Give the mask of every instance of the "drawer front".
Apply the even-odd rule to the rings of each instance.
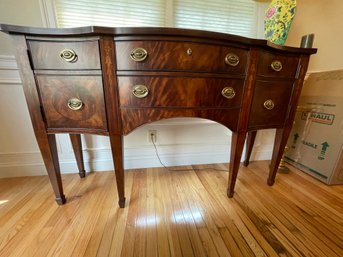
[[[214,121],[223,125],[227,127],[232,131],[237,131],[237,127],[239,115],[239,109],[210,108],[206,109],[196,108],[183,109],[179,108],[142,108],[140,109],[129,108],[121,110],[121,116],[123,123],[123,134],[126,135],[135,129],[142,125],[164,119],[184,117],[193,117],[207,119]]]
[[[90,129],[107,130],[107,126],[103,91],[102,80],[101,76],[60,76],[38,75],[37,80],[39,88],[41,100],[48,128],[79,128]]]
[[[43,69],[65,70],[96,69],[101,69],[99,51],[98,41],[69,42],[59,42],[41,41],[37,41],[30,40],[28,43],[30,48],[33,65],[35,69]]]
[[[298,68],[299,60],[298,56],[283,55],[279,55],[263,51],[261,51],[259,55],[258,65],[257,70],[257,75],[269,77],[274,77],[295,78]]]
[[[118,78],[120,101],[120,107],[132,107],[136,108],[147,107],[217,107],[235,108],[241,105],[243,86],[244,81],[237,79],[230,79],[196,78],[174,77],[148,77],[144,76],[138,77],[128,77],[122,76]],[[139,89],[137,93],[135,89],[143,86],[145,86],[147,93]],[[225,87],[226,89],[226,97],[223,96],[222,92]]]
[[[271,82],[257,81],[254,93],[249,122],[249,128],[266,128],[277,127],[282,126],[286,117],[291,96],[293,88],[293,82]]]
[[[152,70],[175,71],[210,72],[241,74],[245,74],[248,54],[247,50],[237,48],[194,43],[172,42],[158,41],[130,41],[126,42],[116,42],[117,70]]]

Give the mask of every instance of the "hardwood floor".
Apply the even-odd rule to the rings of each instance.
[[[248,168],[240,167],[234,198],[228,199],[226,193],[228,172],[222,171],[228,167],[222,164],[184,167],[176,167],[177,171],[169,171],[162,168],[129,170],[125,173],[127,205],[123,210],[118,208],[114,172],[89,173],[85,179],[80,179],[78,174],[63,175],[64,188],[68,198],[65,206],[59,206],[55,203],[51,187],[46,176],[0,179],[0,257],[16,256],[100,256],[137,256],[141,257],[196,256],[322,256],[336,257],[343,256],[343,186],[328,186],[293,168],[291,174],[278,174],[275,185],[271,187],[267,186],[268,162],[252,162]]]

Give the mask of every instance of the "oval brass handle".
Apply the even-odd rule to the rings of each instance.
[[[139,62],[143,61],[147,58],[148,54],[148,52],[143,48],[136,48],[132,50],[130,54],[131,59],[137,62]]]
[[[272,110],[273,109],[275,105],[273,101],[270,99],[269,99],[265,101],[263,105],[264,105],[264,109],[265,108],[268,110]]]
[[[278,72],[282,70],[282,65],[281,61],[275,60],[271,63],[271,67],[273,70]]]
[[[147,96],[149,92],[148,88],[144,85],[135,85],[132,91],[133,95],[138,98],[143,98]]]
[[[225,63],[231,66],[237,66],[239,63],[239,58],[236,54],[232,53],[228,53],[225,57]]]
[[[228,99],[232,99],[234,98],[236,93],[234,89],[231,87],[227,87],[223,88],[223,89],[221,93],[224,97]]]
[[[74,111],[79,110],[83,107],[84,104],[83,104],[82,100],[81,100],[77,98],[72,98],[68,100],[68,104],[67,102],[69,108]]]
[[[65,61],[70,62],[72,63],[77,61],[78,57],[75,51],[71,49],[63,49],[60,53],[60,57],[65,60]]]

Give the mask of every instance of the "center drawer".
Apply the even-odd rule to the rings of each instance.
[[[235,74],[245,74],[247,64],[248,50],[234,47],[195,43],[160,41],[121,41],[116,42],[117,70],[136,70],[175,71],[209,72],[213,72]]]
[[[182,107],[186,108],[193,107],[218,107],[235,108],[240,107],[241,103],[244,80],[240,79],[208,78],[173,77],[127,76],[119,76],[118,81],[120,100],[120,106],[128,108],[155,107]]]
[[[52,129],[56,128],[63,129],[82,129],[107,130],[106,114],[102,81],[102,77],[94,75],[90,76],[78,75],[59,76],[53,75],[37,75],[36,78],[38,83],[41,101],[43,107],[47,125],[48,128]]]

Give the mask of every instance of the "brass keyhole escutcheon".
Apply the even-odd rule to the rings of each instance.
[[[221,93],[224,97],[228,99],[232,99],[234,98],[236,93],[234,89],[231,87],[224,87]]]
[[[60,53],[60,57],[64,60],[68,62],[73,63],[77,61],[78,57],[75,51],[71,49],[63,49]]]
[[[132,92],[135,97],[139,98],[143,98],[147,96],[149,92],[148,88],[144,85],[135,85],[133,88]]]
[[[130,58],[135,61],[138,62],[144,61],[148,56],[148,52],[143,48],[134,48],[131,52],[130,54]]]
[[[272,110],[275,106],[274,102],[270,99],[269,99],[265,101],[263,105],[264,105],[264,108],[268,110]]]
[[[282,65],[281,61],[276,60],[271,63],[271,67],[273,70],[278,72],[282,70]]]
[[[82,101],[83,100],[81,100],[77,98],[72,98],[70,99],[69,99],[67,104],[69,108],[70,109],[74,111],[80,110],[83,106],[84,105]]]
[[[193,49],[189,48],[187,50],[187,55],[190,56],[192,55],[192,50]]]
[[[225,57],[225,63],[231,66],[237,66],[239,63],[239,58],[236,54],[232,53],[228,53]]]

